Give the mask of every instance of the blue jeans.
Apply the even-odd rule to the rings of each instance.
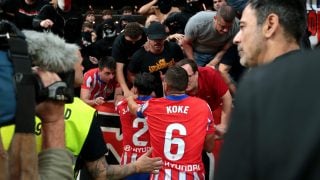
[[[126,178],[123,179],[127,180],[149,180],[150,178],[150,173],[137,173],[139,174],[134,174],[126,177]]]
[[[210,54],[204,53],[194,52],[194,58],[198,66],[204,66],[210,62],[215,56],[214,54]]]

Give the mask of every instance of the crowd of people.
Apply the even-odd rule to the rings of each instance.
[[[121,10],[120,18],[116,19],[113,9],[102,10],[100,19],[93,9],[78,9],[71,0],[13,0],[1,2],[3,13],[1,17],[12,22],[22,31],[28,44],[28,51],[32,61],[59,61],[61,67],[65,58],[69,58],[74,71],[74,98],[72,103],[67,104],[57,101],[46,101],[36,105],[36,128],[37,150],[48,153],[39,157],[39,177],[43,179],[164,179],[184,180],[191,179],[209,180],[250,179],[319,179],[320,156],[318,150],[320,133],[318,119],[320,115],[316,109],[320,101],[314,95],[320,87],[316,80],[319,52],[312,49],[307,37],[306,2],[302,0],[213,0],[211,8],[201,0],[153,0],[139,7],[124,6]],[[120,159],[112,162],[108,157],[114,148],[106,145],[111,140],[105,137],[102,130],[102,121],[114,128],[113,123],[119,123],[118,130],[121,134]],[[56,82],[62,81],[57,72],[35,63],[34,73],[38,74],[45,87],[49,87]],[[1,133],[0,154],[7,154],[14,131],[14,125],[0,127]],[[300,120],[307,132],[301,133]],[[49,157],[54,163],[50,164],[44,159]],[[306,86],[311,88],[306,92]],[[51,167],[54,171],[48,172]]]

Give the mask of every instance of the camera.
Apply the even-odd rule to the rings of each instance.
[[[71,103],[73,102],[74,92],[73,83],[74,85],[74,70],[71,70],[71,71],[63,73],[58,73],[58,74],[61,79],[61,81],[56,82],[52,84],[47,87],[44,87],[42,82],[39,76],[35,74],[34,76],[35,78],[34,84],[35,82],[36,102],[38,103],[42,102],[46,100],[51,100],[62,101],[66,103]]]
[[[73,103],[74,90],[73,86],[74,82],[74,69],[67,72],[59,73],[58,74],[62,81],[61,82],[57,82],[47,87],[44,87],[42,82],[40,78],[35,73],[29,78],[29,82],[32,81],[34,85],[35,89],[36,102],[39,103],[48,99],[52,100],[63,101],[66,103]],[[15,55],[15,51],[21,51],[18,49],[23,47],[23,45],[15,44],[19,47],[14,47],[13,51],[10,45],[10,38],[17,38],[24,39],[24,35],[15,25],[8,21],[2,20],[0,23],[0,51],[7,53],[8,60],[12,63],[14,57],[22,58],[20,57],[24,56],[19,53]],[[13,72],[16,82],[19,78],[13,69],[11,72]],[[11,65],[3,68],[12,68],[15,66]],[[0,59],[2,62],[5,59]],[[25,57],[31,60],[29,57]]]

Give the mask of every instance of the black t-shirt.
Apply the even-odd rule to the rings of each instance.
[[[83,164],[80,162],[87,161],[94,161],[104,156],[107,151],[105,140],[104,140],[102,132],[100,128],[100,124],[97,120],[96,114],[92,121],[88,134],[77,160],[77,165],[78,163]]]
[[[184,58],[184,55],[180,47],[177,43],[173,42],[165,42],[163,52],[160,54],[154,54],[150,52],[145,51],[143,47],[139,49],[136,53],[133,54],[132,59],[129,64],[128,67],[129,72],[136,74],[139,73],[146,72],[151,73],[155,76],[156,80],[156,93],[157,97],[159,97],[163,96],[162,85],[160,75],[160,70],[164,74],[168,68],[172,66],[177,62]]]
[[[75,8],[72,7],[70,11],[66,12],[64,12],[58,8],[55,8],[51,5],[45,5],[41,10],[37,16],[33,19],[33,25],[34,29],[41,31],[45,30],[39,25],[42,20],[49,19],[54,23],[52,27],[50,29],[51,32],[58,35],[66,40],[66,42],[71,43],[76,43],[81,46],[81,29],[83,22],[83,18],[81,12]]]
[[[217,169],[215,176],[215,180],[231,180],[235,179],[240,180],[282,180],[286,179],[307,180],[318,180],[320,177],[320,140],[319,136],[320,128],[320,110],[319,112],[320,98],[316,98],[320,91],[319,72],[320,63],[319,59],[320,55],[320,50],[304,51],[305,52],[292,51],[277,58],[272,62],[259,67],[252,68],[243,78],[237,91],[230,125],[226,134],[221,152]]]
[[[123,63],[126,65],[128,65],[132,55],[141,47],[143,46],[147,39],[145,33],[143,33],[142,38],[134,44],[126,40],[124,35],[122,32],[115,40],[112,47],[112,56],[116,61],[117,62]]]
[[[93,43],[86,47],[84,47],[81,49],[81,53],[83,57],[83,61],[82,64],[84,67],[84,71],[82,72],[85,72],[93,68],[99,67],[98,66],[97,64],[93,64],[89,59],[89,56],[92,56],[98,59],[98,60],[103,57],[106,56],[111,56],[112,44],[115,38],[103,38]]]
[[[184,30],[187,23],[189,19],[193,14],[188,12],[183,11],[181,12],[174,12],[169,14],[168,17],[164,20],[163,24],[167,26],[169,29],[169,33],[172,34],[178,33],[183,34],[184,34]]]
[[[80,170],[81,170],[81,178],[86,177],[86,178],[91,177],[85,165],[85,162],[91,162],[100,159],[101,157],[105,157],[105,155],[107,152],[106,144],[104,140],[102,132],[100,128],[100,124],[96,114],[93,118],[87,137],[83,145],[80,153],[76,161],[75,170],[76,172]]]
[[[14,17],[9,17],[9,20],[15,23],[18,28],[23,29],[28,29],[32,30],[33,29],[32,22],[33,18],[38,14],[41,8],[45,5],[49,3],[49,1],[45,0],[38,0],[33,4],[29,5],[25,3],[25,0],[11,0],[9,1],[5,1],[5,3],[3,6],[4,11],[7,13],[14,14]]]

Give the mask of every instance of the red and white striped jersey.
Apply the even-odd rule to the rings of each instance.
[[[128,104],[126,100],[124,100],[119,102],[116,106],[116,111],[119,115],[120,117],[121,125],[123,132],[123,152],[121,158],[121,164],[127,164],[133,162],[143,154],[149,150],[150,148],[149,135],[147,123],[145,118],[140,118],[130,113],[128,108]],[[142,104],[146,101],[142,101],[142,100],[146,100],[150,98],[149,96],[141,96],[145,98],[143,98],[142,99],[140,95],[136,101],[137,104]],[[144,97],[148,97],[147,99]]]
[[[194,97],[190,97],[186,95],[181,95],[179,96],[168,96],[163,98],[153,99],[150,100],[141,107],[137,114],[146,117],[149,129],[151,146],[154,148],[152,156],[155,157],[161,157],[164,163],[163,167],[160,171],[158,175],[152,175],[150,179],[174,180],[204,179],[204,168],[202,160],[202,153],[206,135],[214,133],[213,120],[210,108],[204,100]]]

